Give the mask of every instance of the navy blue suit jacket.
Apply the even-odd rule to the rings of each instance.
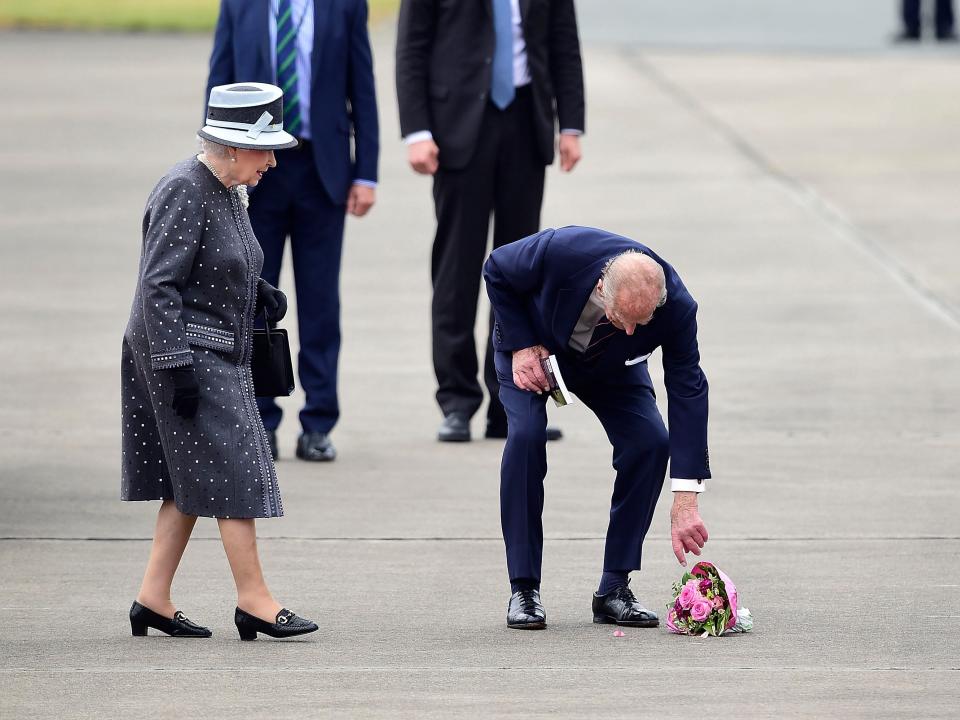
[[[314,47],[312,55],[310,118],[312,149],[318,173],[329,196],[337,204],[345,204],[350,187],[356,178],[376,182],[379,147],[377,110],[371,52],[367,28],[367,0],[324,0],[314,4]],[[275,83],[269,33],[270,0],[222,0],[211,54],[207,96],[213,86],[236,82],[254,82]],[[351,128],[355,137],[353,159],[350,147]]]
[[[566,363],[610,385],[635,383],[639,371],[646,375],[645,362],[625,365],[661,348],[668,403],[668,416],[672,478],[710,478],[707,444],[708,383],[700,367],[697,339],[696,304],[674,269],[646,246],[624,237],[593,228],[572,226],[546,230],[494,250],[484,265],[483,275],[496,319],[493,342],[496,351],[509,352],[541,344]],[[666,304],[655,312],[653,320],[645,326],[638,326],[631,337],[621,330],[606,344],[597,362],[585,363],[581,355],[569,347],[569,339],[607,260],[627,250],[641,250],[663,266],[668,296]]]

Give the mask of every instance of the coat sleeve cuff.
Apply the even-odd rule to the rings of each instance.
[[[691,479],[671,478],[671,492],[695,492],[697,493],[704,492],[706,488],[704,479]]]
[[[189,348],[160,353],[155,353],[151,354],[151,366],[153,370],[161,370],[174,368],[184,366],[192,365],[192,352]]]

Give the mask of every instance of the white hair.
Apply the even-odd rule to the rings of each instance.
[[[639,299],[648,298],[656,303],[656,307],[662,306],[666,300],[665,275],[662,266],[651,257],[638,250],[629,250],[609,260],[602,271],[602,284],[598,293],[604,302],[613,305],[622,291],[626,290]]]
[[[228,146],[208,140],[208,139],[198,136],[198,140],[200,151],[209,157],[225,158],[228,157]]]

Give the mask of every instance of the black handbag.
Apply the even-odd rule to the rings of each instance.
[[[295,384],[288,336],[285,329],[271,328],[267,321],[264,328],[254,328],[253,335],[252,370],[254,389],[256,397],[268,397],[289,396],[295,388]]]

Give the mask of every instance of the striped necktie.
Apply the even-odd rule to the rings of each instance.
[[[613,336],[617,334],[618,330],[605,315],[597,323],[588,345],[584,350],[582,357],[585,362],[592,362],[602,355],[606,344]]]
[[[514,100],[515,90],[513,74],[513,24],[511,0],[493,0],[493,15],[495,35],[495,47],[492,67],[491,90],[490,97],[492,101],[499,109],[504,110]]]
[[[285,130],[295,136],[301,125],[301,119],[298,86],[297,59],[297,39],[298,25],[294,24],[291,0],[278,0],[278,7],[276,41],[276,55],[277,81],[284,94],[284,105],[283,110]]]

